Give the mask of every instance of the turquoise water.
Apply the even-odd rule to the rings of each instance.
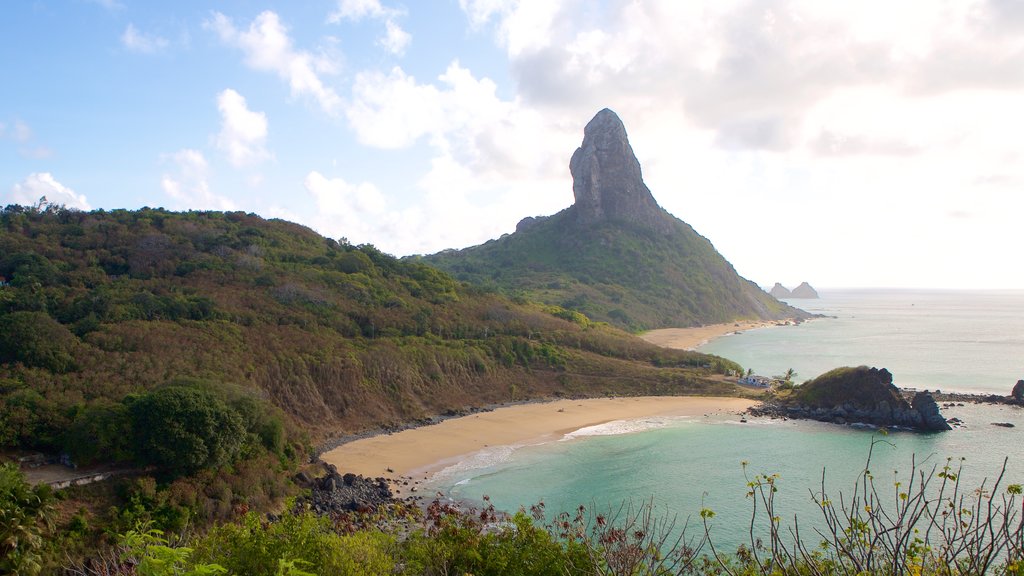
[[[874,435],[873,431],[812,422],[754,419],[742,424],[734,414],[697,418],[648,418],[585,429],[557,441],[537,445],[491,448],[439,473],[429,486],[459,500],[480,501],[485,494],[498,508],[511,511],[543,501],[549,514],[573,510],[581,504],[604,511],[626,502],[638,503],[652,499],[659,513],[690,521],[689,535],[700,532],[699,510],[704,506],[716,511],[711,532],[717,544],[729,550],[746,541],[751,508],[744,474],[780,474],[777,513],[787,521],[798,515],[802,531],[819,519],[810,492],[819,493],[824,470],[827,490],[849,492],[863,467]],[[845,364],[867,364],[890,367],[900,385],[954,390],[1007,392],[1018,376],[1024,356],[1024,293],[989,294],[965,303],[947,293],[871,292],[828,294],[804,308],[838,317],[791,327],[763,329],[721,339],[705,347],[764,373],[776,373],[792,366],[803,376]],[[998,472],[1008,456],[1008,481],[1024,483],[1024,410],[1003,406],[970,405],[944,409],[945,416],[963,419],[967,426],[944,434],[893,433],[875,447],[871,469],[883,490],[899,476],[905,485],[913,457],[927,468],[965,457],[963,479],[971,489]],[[991,422],[1013,422],[1015,429],[991,426]]]
[[[1024,378],[1024,291],[961,292],[943,291],[850,290],[846,291],[823,291],[819,300],[786,300],[791,304],[811,312],[831,316],[795,326],[772,327],[720,338],[702,346],[698,350],[732,359],[762,375],[781,374],[794,367],[800,381],[812,378],[834,367],[865,365],[888,368],[898,386],[923,389],[1008,394],[1017,380]]]

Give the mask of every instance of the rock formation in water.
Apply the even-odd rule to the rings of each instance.
[[[1019,403],[1024,403],[1024,380],[1018,380],[1012,390],[1011,395],[1014,400]]]
[[[907,402],[900,390],[892,384],[892,375],[888,370],[862,366],[854,368],[847,367],[834,369],[796,388],[790,396],[752,410],[757,414],[833,422],[838,424],[861,423],[884,427],[902,427],[925,431],[943,431],[952,429],[942,415],[933,396],[927,391],[917,392],[911,402]]]
[[[776,282],[769,292],[770,295],[778,299],[785,298],[790,298],[792,295],[791,291],[783,286],[781,283]]]
[[[799,286],[793,289],[791,293],[791,298],[811,299],[815,299],[819,298],[817,291],[806,282],[802,282]]]

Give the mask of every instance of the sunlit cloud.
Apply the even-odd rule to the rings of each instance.
[[[45,172],[31,174],[11,188],[11,196],[14,202],[23,205],[35,205],[44,197],[47,203],[85,210],[90,210],[91,208],[84,194],[80,194],[56,180],[51,173]]]
[[[235,27],[231,19],[217,11],[205,25],[214,31],[224,43],[242,50],[246,57],[246,64],[253,69],[275,73],[289,84],[293,96],[308,96],[314,99],[327,114],[334,114],[340,109],[342,101],[333,88],[327,86],[321,77],[322,74],[336,72],[336,65],[329,56],[314,54],[308,51],[295,49],[287,28],[282,23],[276,12],[264,11],[255,18],[246,29],[242,30]]]
[[[226,89],[219,94],[217,100],[221,118],[221,129],[215,138],[216,147],[222,151],[233,166],[238,167],[255,164],[271,158],[271,154],[266,148],[266,141],[268,130],[268,123],[265,113],[248,110],[246,99],[233,89]]]

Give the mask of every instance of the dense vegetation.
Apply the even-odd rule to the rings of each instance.
[[[849,492],[832,493],[823,476],[821,491],[810,493],[822,516],[787,520],[776,499],[783,484],[778,474],[760,474],[748,478],[746,498],[751,507],[750,542],[733,552],[715,546],[715,511],[704,508],[695,522],[680,525],[671,517],[659,516],[652,502],[602,510],[580,508],[548,518],[542,503],[508,516],[487,505],[479,511],[436,501],[424,510],[399,504],[367,513],[346,513],[323,518],[296,507],[269,522],[252,511],[187,538],[170,537],[143,522],[123,532],[110,547],[94,552],[89,560],[65,561],[66,573],[76,575],[132,575],[155,576],[225,574],[253,576],[360,575],[621,575],[756,574],[1017,575],[1024,573],[1024,514],[1021,484],[1007,484],[1002,474],[974,489],[960,484],[961,468],[950,462],[927,469],[912,466],[909,474],[881,483],[870,473],[870,458]],[[15,522],[0,524],[0,551],[17,553],[5,555],[0,566],[15,574],[36,574],[41,540],[50,534],[46,519],[51,496],[45,489],[31,489],[11,467],[0,467],[0,508],[14,511]]]
[[[397,260],[368,245],[357,246],[324,238],[301,226],[241,213],[196,212],[174,213],[158,209],[81,212],[43,204],[37,207],[9,206],[0,213],[0,452],[33,450],[68,454],[78,464],[116,462],[146,474],[105,488],[74,489],[60,504],[60,522],[96,536],[106,528],[126,529],[141,520],[169,530],[231,517],[240,509],[263,509],[295,490],[286,478],[322,439],[381,426],[390,426],[468,407],[539,397],[650,394],[734,394],[736,389],[717,374],[740,368],[727,360],[695,353],[661,349],[569,309],[526,302],[465,285],[420,262]],[[57,544],[65,549],[86,545],[77,541]]]
[[[445,251],[422,259],[453,274],[456,278],[479,285],[492,286],[508,294],[560,306],[630,330],[691,326],[745,319],[784,319],[807,315],[772,298],[753,283],[741,278],[710,242],[685,223],[664,213],[666,232],[613,220],[589,226],[576,226],[570,208],[550,217],[538,219],[511,234],[475,247]]]
[[[893,407],[904,405],[906,401],[893,383],[892,374],[887,370],[862,366],[857,367],[840,367],[829,371],[813,379],[794,389],[788,400],[795,403],[812,407],[829,407],[847,404],[859,407],[874,408],[884,401]]]

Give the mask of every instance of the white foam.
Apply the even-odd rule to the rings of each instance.
[[[674,423],[684,421],[685,417],[650,417],[641,419],[617,420],[597,425],[585,427],[564,435],[561,441],[566,441],[584,437],[618,435],[634,433],[666,427]]]
[[[473,472],[492,467],[509,460],[513,453],[522,445],[505,445],[485,448],[476,452],[441,470],[435,474],[432,480],[436,483],[450,483],[454,485],[461,485],[469,482],[474,475]],[[451,481],[457,478],[462,478],[456,482]]]

